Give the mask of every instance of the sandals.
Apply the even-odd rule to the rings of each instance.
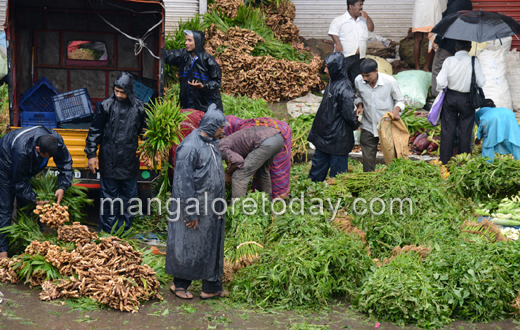
[[[224,290],[220,290],[216,295],[210,297],[206,297],[200,296],[200,299],[203,300],[208,300],[213,299],[224,298],[229,297],[229,291]]]
[[[170,286],[170,291],[176,296],[181,299],[185,300],[189,300],[193,299],[193,296],[191,297],[188,296],[188,290],[186,289],[181,288],[177,288],[173,289]],[[184,293],[186,297],[183,297],[177,294],[177,292],[184,292]]]

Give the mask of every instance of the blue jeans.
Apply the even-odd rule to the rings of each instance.
[[[132,224],[134,217],[134,215],[129,214],[128,209],[133,204],[129,204],[129,200],[137,197],[137,178],[129,180],[120,180],[108,179],[101,177],[100,182],[101,190],[100,188],[101,201],[98,231],[103,231],[109,233],[111,233],[113,227],[117,221],[116,232],[124,223],[125,227],[125,231],[129,230]],[[120,209],[122,205],[123,210]]]
[[[338,174],[348,172],[348,155],[332,155],[316,149],[316,150],[312,158],[312,166],[309,175],[310,179],[315,182],[319,182],[324,181],[330,168],[330,177],[334,177]]]

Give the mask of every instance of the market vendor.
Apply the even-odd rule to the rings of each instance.
[[[193,294],[188,290],[193,280],[202,280],[202,291],[200,298],[204,300],[229,296],[229,291],[223,289],[222,281],[224,262],[225,206],[222,202],[225,196],[224,172],[221,155],[218,145],[218,140],[224,133],[224,127],[227,123],[224,114],[213,105],[209,107],[200,124],[199,128],[192,131],[178,146],[175,161],[175,169],[172,190],[172,198],[171,209],[168,227],[167,250],[165,272],[174,277],[174,286],[169,288],[176,296],[182,299],[193,299]],[[210,205],[206,209],[203,205]]]
[[[110,233],[116,224],[115,231],[124,225],[126,230],[130,230],[134,217],[129,211],[130,200],[137,197],[138,193],[137,186],[137,180],[140,164],[139,156],[137,152],[138,146],[138,139],[146,126],[146,115],[143,102],[134,95],[132,75],[122,72],[114,83],[114,93],[100,104],[90,127],[86,142],[85,152],[88,159],[88,167],[94,175],[99,169],[100,177],[100,190],[102,202],[98,230]],[[99,145],[99,164],[96,156]],[[118,198],[123,203],[117,203]]]
[[[475,122],[478,127],[477,139],[482,141],[482,156],[494,159],[495,153],[502,154],[512,154],[516,160],[520,160],[520,128],[513,111],[504,107],[497,108],[491,99],[486,99],[481,109],[475,113]]]
[[[394,120],[400,120],[400,111],[405,109],[404,99],[399,88],[397,81],[393,77],[383,73],[378,72],[377,62],[372,59],[366,59],[361,64],[361,74],[355,79],[355,85],[358,92],[358,97],[355,102],[357,106],[357,115],[362,114],[360,141],[360,145],[362,150],[363,168],[363,172],[372,172],[375,170],[378,142],[379,144],[379,137],[377,129],[377,124],[387,112],[391,112]]]
[[[314,119],[311,130],[307,139],[309,142],[313,143],[316,149],[312,157],[312,166],[308,177],[315,182],[320,182],[324,181],[330,169],[330,177],[334,177],[338,174],[348,172],[348,156],[354,145],[354,131],[360,126],[354,110],[354,92],[347,75],[347,71],[344,62],[345,60],[340,52],[335,52],[325,57],[326,71],[330,77],[330,81],[325,91],[324,96]]]
[[[225,135],[228,136],[240,130],[258,126],[275,128],[275,129],[279,130],[284,141],[284,148],[277,154],[269,168],[270,170],[271,186],[272,190],[271,195],[273,199],[278,198],[283,198],[289,196],[290,192],[291,151],[292,137],[292,130],[286,122],[268,117],[261,117],[249,119],[241,119],[235,116],[229,115],[225,117],[230,125],[225,127]],[[258,182],[257,178],[253,178],[252,189],[258,189]]]
[[[51,129],[41,126],[34,126],[11,131],[0,139],[0,229],[10,224],[14,208],[14,199],[17,198],[18,205],[30,203],[41,205],[48,203],[48,201],[37,201],[37,195],[33,190],[28,179],[44,170],[51,157],[59,170],[58,181],[58,188],[55,193],[58,205],[60,203],[66,190],[71,186],[73,177],[72,158],[61,136]],[[5,235],[0,234],[0,258],[8,258],[7,253],[9,242]]]
[[[258,190],[266,193],[272,198],[272,186],[270,174],[270,166],[276,156],[282,149],[284,145],[284,141],[278,129],[274,128],[259,126],[255,126],[238,131],[222,139],[219,144],[223,159],[229,162],[230,166],[226,172],[226,184],[232,183],[232,199],[246,196],[249,183],[255,172],[258,182]]]
[[[182,109],[194,109],[206,112],[210,104],[215,103],[218,109],[223,110],[220,90],[222,75],[220,67],[214,57],[204,51],[204,33],[200,31],[185,30],[184,32],[186,39],[185,44],[186,48],[175,50],[167,50],[165,54],[165,64],[173,65],[179,68],[180,94],[180,101]]]

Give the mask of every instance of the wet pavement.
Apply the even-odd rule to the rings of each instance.
[[[278,311],[261,310],[234,303],[230,300],[201,301],[197,296],[192,300],[182,300],[173,296],[166,287],[161,289],[161,293],[165,299],[161,302],[156,300],[149,301],[142,305],[138,313],[128,313],[107,309],[86,310],[73,308],[70,303],[63,300],[43,302],[38,299],[40,289],[33,289],[21,284],[16,285],[0,284],[0,291],[4,294],[3,301],[0,305],[0,328],[5,329],[136,329],[362,329],[376,329],[377,320],[368,320],[366,316],[353,311],[344,303],[339,302],[327,309],[318,312]],[[445,328],[454,330],[471,329],[481,330],[488,329],[505,330],[520,329],[512,319],[485,324],[475,324],[463,322],[456,322]],[[382,322],[377,329],[403,329],[394,325]],[[196,296],[200,291],[199,287],[193,290]],[[416,329],[410,326],[405,329]]]

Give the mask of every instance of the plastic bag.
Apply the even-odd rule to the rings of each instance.
[[[389,164],[394,158],[403,158],[407,159],[409,154],[408,144],[409,140],[409,133],[406,126],[402,120],[393,120],[393,115],[388,111],[377,124],[377,128],[380,142],[386,164]]]
[[[427,72],[420,70],[411,70],[407,71],[404,71],[394,76],[398,83],[401,92],[405,99],[405,104],[421,108],[425,105],[427,98],[429,89],[431,84],[432,76],[431,72]]]
[[[501,48],[495,51],[489,50],[482,51],[478,56],[483,72],[486,78],[486,82],[483,88],[484,94],[488,99],[492,99],[497,107],[503,107],[511,109],[512,107],[511,95],[506,77],[507,68],[506,57],[507,50]]]
[[[432,125],[432,126],[436,126],[440,124],[441,120],[441,115],[443,102],[445,95],[445,89],[438,94],[431,108],[427,119]]]
[[[506,77],[510,90],[511,97],[512,103],[512,108],[517,111],[520,110],[520,53],[515,49],[506,54],[506,58],[507,68]]]

